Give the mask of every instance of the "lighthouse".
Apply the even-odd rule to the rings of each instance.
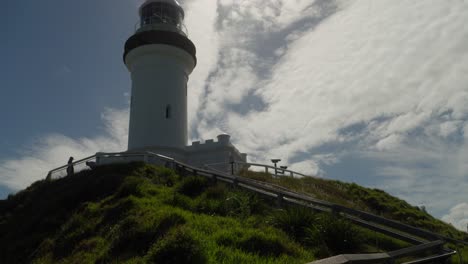
[[[123,60],[130,74],[132,86],[131,91],[130,116],[128,142],[128,150],[118,155],[97,154],[98,165],[135,161],[135,155],[151,152],[164,155],[197,167],[210,168],[232,172],[232,165],[226,165],[236,162],[245,163],[247,154],[239,152],[237,148],[231,143],[231,136],[224,133],[217,136],[217,140],[210,139],[202,141],[194,141],[189,146],[188,141],[187,103],[189,94],[187,85],[189,78],[197,63],[196,50],[195,46],[189,38],[183,22],[185,15],[184,10],[176,0],[146,0],[139,9],[140,20],[134,34],[129,37],[125,44]],[[240,165],[238,169],[244,169],[249,165]]]
[[[196,47],[187,36],[183,22],[184,18],[184,11],[176,0],[148,0],[142,4],[139,10],[140,20],[138,30],[126,41],[124,55],[124,62],[131,75],[132,87],[131,95],[128,151],[134,151],[163,148],[182,149],[188,144],[187,129],[187,101],[188,91],[187,85],[188,79],[196,64]]]

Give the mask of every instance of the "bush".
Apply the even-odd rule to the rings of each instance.
[[[243,193],[235,193],[231,195],[225,200],[225,201],[223,206],[224,208],[225,215],[233,217],[238,217],[244,219],[248,217],[251,213],[249,197]]]
[[[202,213],[210,215],[223,215],[225,214],[224,207],[224,202],[223,200],[219,200],[203,198],[198,200],[195,206],[196,213],[197,212]]]
[[[204,195],[207,199],[223,199],[226,197],[227,191],[224,185],[215,185],[215,186],[211,186],[206,189]]]
[[[126,178],[117,191],[115,195],[116,198],[121,198],[133,195],[137,197],[142,197],[143,193],[142,189],[143,181],[142,179],[137,177],[132,176]]]
[[[247,218],[253,214],[262,214],[267,207],[265,203],[255,194],[244,192],[233,192],[228,195],[228,198],[224,202],[224,211],[225,215],[233,217],[237,217],[243,219]]]
[[[62,226],[59,234],[55,242],[54,255],[62,257],[70,254],[73,250],[79,241],[89,237],[93,234],[95,228],[95,224],[87,218],[82,215],[78,214],[74,214],[67,223]]]
[[[316,222],[316,218],[313,212],[309,209],[305,208],[291,207],[292,208],[278,210],[272,214],[271,220],[272,224],[286,232],[290,236],[297,241],[302,242],[305,236],[305,230],[310,227]]]
[[[186,219],[181,214],[174,212],[163,216],[160,220],[158,225],[157,228],[157,232],[158,236],[162,236],[166,234],[172,228],[186,223]]]
[[[148,263],[168,264],[179,263],[181,264],[188,263],[198,264],[207,262],[207,257],[199,241],[195,239],[193,235],[185,228],[179,228],[170,232],[162,239],[152,246],[146,257]]]
[[[194,204],[194,202],[191,198],[184,195],[178,194],[179,193],[175,193],[171,196],[173,197],[166,200],[166,202],[167,204],[181,208],[185,210],[192,211],[194,207],[193,202]]]
[[[162,216],[159,220],[153,219],[148,216],[130,216],[120,223],[115,236],[112,246],[112,255],[122,256],[126,254],[130,256],[135,255],[144,255],[148,250],[150,245],[157,239],[165,235],[171,228],[184,224],[186,221],[184,217],[177,213],[169,213]]]
[[[209,185],[209,184],[206,178],[194,176],[192,176],[184,179],[178,187],[177,190],[180,193],[193,198],[201,194]]]
[[[174,183],[178,181],[179,177],[173,170],[163,167],[155,167],[156,175],[152,177],[153,182],[158,184],[162,184],[171,187],[175,184]]]
[[[154,231],[141,227],[139,221],[134,217],[129,217],[124,220],[119,224],[115,230],[111,230],[110,233],[113,240],[111,246],[111,255],[115,256],[130,255],[134,254],[139,255],[146,253],[150,244],[155,238]]]
[[[283,254],[293,254],[293,250],[284,243],[280,238],[266,234],[264,234],[259,231],[252,234],[244,239],[241,240],[238,245],[242,250],[263,256],[273,256],[277,257]]]
[[[360,249],[362,243],[361,234],[358,229],[345,219],[331,214],[321,214],[317,216],[316,221],[313,226],[305,229],[305,234],[306,236],[304,240],[308,245],[319,248],[325,246],[329,254],[333,255],[347,253],[353,253]]]
[[[217,235],[216,240],[217,244],[222,246],[239,249],[243,251],[265,257],[270,256],[278,257],[284,254],[289,255],[293,255],[296,253],[295,249],[288,240],[278,235],[276,230],[266,228],[268,229],[250,230],[231,230],[223,232]]]

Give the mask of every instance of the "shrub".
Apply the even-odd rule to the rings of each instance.
[[[139,255],[145,253],[148,249],[149,246],[154,239],[154,231],[141,227],[139,221],[134,217],[130,217],[125,219],[119,224],[115,230],[111,230],[110,233],[112,235],[113,239],[111,246],[111,254],[115,256],[121,256],[126,254],[130,255],[134,254]]]
[[[224,210],[226,215],[229,216],[234,217],[238,217],[243,219],[248,217],[251,213],[250,203],[249,198],[246,194],[242,193],[238,192],[240,193],[234,193],[227,198],[224,203]]]
[[[142,179],[137,177],[132,176],[126,178],[117,191],[115,195],[116,198],[120,198],[125,197],[132,195],[139,197],[143,196],[142,187],[143,183]]]
[[[277,257],[283,254],[293,254],[293,250],[285,244],[281,238],[262,233],[261,231],[256,231],[240,241],[239,240],[238,247],[245,251],[257,254],[263,256],[273,256]]]
[[[345,219],[331,214],[321,214],[317,216],[316,221],[311,227],[305,229],[305,234],[306,236],[304,240],[309,246],[318,247],[325,245],[331,255],[347,253],[354,253],[360,248],[362,243],[361,234],[358,229]]]
[[[199,195],[207,188],[209,184],[206,178],[194,176],[192,176],[184,179],[178,187],[177,190],[180,193],[193,198]]]
[[[216,199],[218,200],[212,199],[203,198],[198,200],[195,206],[196,213],[197,212],[212,215],[224,215],[224,200],[222,200]]]
[[[316,219],[315,215],[311,210],[306,208],[291,207],[287,209],[278,210],[273,213],[271,219],[272,224],[286,232],[290,236],[297,241],[303,241],[305,234],[305,230],[310,227],[315,223]]]
[[[223,199],[226,197],[227,191],[224,185],[215,185],[215,186],[211,186],[206,189],[204,195],[207,199]]]
[[[160,220],[157,227],[157,232],[158,236],[160,236],[164,235],[172,228],[176,226],[182,225],[186,223],[186,220],[181,214],[174,212],[163,216]]]
[[[70,254],[77,244],[81,240],[91,236],[95,229],[95,225],[93,222],[79,214],[74,214],[71,218],[67,223],[63,225],[57,238],[55,241],[54,256],[66,256]]]
[[[146,257],[148,263],[168,264],[177,263],[183,264],[188,263],[198,264],[207,262],[207,257],[199,241],[195,239],[193,235],[186,228],[178,228],[169,233],[162,239],[152,246]]]
[[[265,257],[268,256],[272,256],[277,257],[284,254],[291,255],[296,254],[295,248],[285,239],[277,234],[277,231],[270,229],[260,229],[258,230],[231,230],[225,231],[217,235],[216,240],[217,244],[222,246],[239,249],[243,251]]]
[[[112,224],[116,222],[118,220],[123,218],[127,215],[128,215],[131,210],[133,210],[138,207],[138,204],[134,196],[130,196],[120,200],[116,203],[109,206],[105,208],[104,218],[103,216],[102,224]]]
[[[155,173],[151,178],[155,184],[162,184],[171,187],[175,184],[174,183],[178,181],[179,177],[173,170],[163,167],[154,167],[153,170],[153,174],[155,171]]]
[[[265,203],[255,194],[244,192],[236,191],[228,194],[228,198],[224,201],[224,211],[225,215],[233,217],[237,217],[243,219],[247,218],[253,214],[259,214],[264,212],[267,207]]]
[[[119,224],[118,230],[116,230],[113,243],[112,244],[112,255],[122,256],[126,254],[130,256],[133,255],[144,255],[148,250],[150,245],[158,238],[163,236],[173,227],[184,224],[186,221],[184,217],[177,213],[169,213],[162,216],[159,220],[153,219],[148,216],[137,216],[139,217],[132,216],[127,218]]]
[[[172,196],[172,198],[167,199],[166,203],[170,205],[174,206],[190,211],[192,211],[193,207],[194,207],[192,199],[184,195],[182,195],[178,193],[174,193]]]

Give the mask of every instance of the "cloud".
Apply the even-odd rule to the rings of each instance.
[[[450,213],[442,217],[442,220],[446,222],[451,224],[460,230],[467,231],[468,229],[468,203],[461,203],[450,209]]]
[[[187,27],[189,37],[196,46],[197,50],[197,65],[190,77],[188,85],[189,89],[188,92],[190,100],[188,102],[188,110],[189,128],[193,128],[197,119],[197,110],[203,98],[203,93],[206,87],[205,84],[211,73],[215,69],[219,54],[219,36],[215,29],[216,20],[218,15],[216,1],[208,0],[188,0],[183,3],[186,15],[185,23]],[[197,132],[192,130],[192,134]]]
[[[326,170],[320,169],[331,165],[317,159],[317,155],[328,155],[333,160],[332,167],[343,167],[349,157],[363,161],[372,175],[363,175],[358,182],[383,188],[414,203],[424,202],[429,210],[441,216],[460,199],[468,174],[466,168],[467,153],[466,130],[468,123],[468,74],[468,29],[464,26],[468,21],[468,3],[461,1],[351,1],[223,1],[219,1],[217,27],[221,48],[216,68],[211,74],[200,106],[196,129],[199,135],[213,137],[221,130],[229,132],[241,150],[248,153],[251,159],[258,162],[267,162],[272,157],[281,157],[293,170],[295,164],[313,173]],[[456,190],[456,197],[445,197],[450,189]],[[306,168],[302,164],[317,164],[318,168],[310,166]]]
[[[103,135],[92,138],[85,138],[75,139],[62,135],[57,134],[49,135],[36,141],[32,146],[26,146],[20,154],[21,157],[17,159],[0,160],[0,183],[13,190],[18,190],[24,188],[37,180],[45,178],[48,172],[52,169],[66,164],[68,157],[73,156],[77,158],[84,158],[100,151],[108,152],[121,151],[127,148],[127,143],[128,111],[122,110],[107,109],[102,115],[102,119],[104,124],[104,131]]]

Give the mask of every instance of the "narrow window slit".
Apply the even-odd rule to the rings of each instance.
[[[166,111],[165,113],[166,119],[170,119],[171,117],[171,106],[169,105],[166,106]]]

